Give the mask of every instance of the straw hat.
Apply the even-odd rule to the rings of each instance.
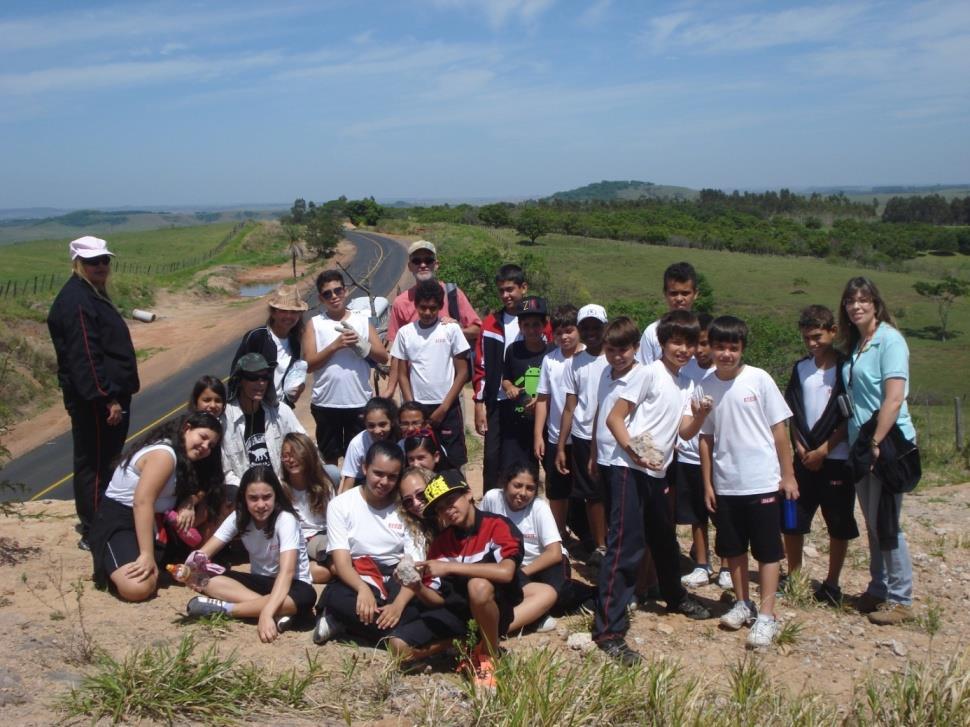
[[[274,293],[268,301],[269,306],[278,310],[299,311],[308,311],[308,304],[304,301],[299,289],[298,285],[281,285]]]

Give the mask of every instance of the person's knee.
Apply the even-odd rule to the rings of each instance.
[[[494,585],[486,579],[482,578],[473,578],[469,580],[467,588],[469,599],[472,603],[479,604],[485,603],[494,599],[495,592]]]
[[[116,578],[112,575],[112,581],[120,598],[126,601],[133,602],[141,602],[149,599],[154,596],[157,589],[157,579],[152,577],[144,581],[137,581],[121,576]]]

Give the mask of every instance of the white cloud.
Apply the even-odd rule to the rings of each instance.
[[[580,25],[588,27],[596,26],[603,22],[606,15],[612,4],[612,0],[594,0],[583,11],[578,17],[578,21]]]
[[[525,23],[531,23],[550,8],[556,0],[432,0],[433,4],[440,8],[456,8],[475,11],[484,15],[489,25],[494,29],[502,28],[511,20],[516,19]]]
[[[865,14],[869,6],[862,3],[824,6],[806,6],[771,12],[739,14],[712,19],[705,13],[702,19],[697,13],[687,12],[673,13],[652,18],[642,38],[646,45],[656,53],[679,50],[707,53],[742,52],[795,44],[828,42],[840,37]]]

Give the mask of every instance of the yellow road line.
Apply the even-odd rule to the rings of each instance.
[[[127,437],[124,444],[127,444],[140,435],[172,416],[172,415],[185,408],[185,404],[179,404],[179,405],[137,431]],[[30,497],[28,501],[34,501],[40,499],[46,494],[58,487],[73,476],[73,472],[71,472],[34,495]]]

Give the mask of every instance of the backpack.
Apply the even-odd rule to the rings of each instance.
[[[458,298],[458,286],[454,283],[445,283],[445,287],[448,316],[460,324],[460,318]],[[474,364],[474,346],[470,346],[468,351],[464,355],[468,363],[468,375],[466,381],[471,381],[473,376]]]

